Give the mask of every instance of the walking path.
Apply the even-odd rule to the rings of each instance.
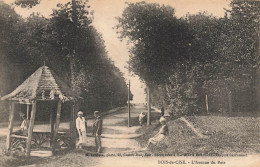
[[[123,109],[123,110],[119,112],[113,113],[104,117],[103,122],[102,142],[103,152],[106,153],[125,151],[135,149],[139,149],[140,147],[138,143],[136,142],[135,138],[136,138],[141,136],[141,134],[136,134],[136,130],[140,128],[140,126],[135,126],[127,127],[127,123],[128,113],[127,109]],[[138,108],[132,108],[131,111],[131,116],[132,118],[136,117],[137,120],[140,112],[138,111],[143,110],[145,111],[145,108],[141,107],[136,107]],[[88,137],[87,148],[93,146],[95,146],[94,137]],[[91,120],[87,120],[89,126],[87,127],[91,130],[92,130],[92,125],[94,120],[93,119]],[[90,132],[88,129],[86,133],[90,135],[91,131]]]

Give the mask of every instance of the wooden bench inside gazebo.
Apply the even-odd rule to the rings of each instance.
[[[37,70],[19,86],[15,90],[9,94],[1,98],[1,100],[10,100],[10,111],[9,118],[8,131],[6,143],[7,150],[11,151],[15,145],[17,146],[18,141],[23,141],[19,143],[24,143],[24,151],[26,152],[26,156],[30,156],[31,148],[31,143],[33,139],[33,134],[40,134],[45,137],[49,135],[50,141],[51,150],[54,151],[60,143],[56,142],[62,138],[66,138],[66,141],[70,141],[73,137],[72,135],[75,130],[75,120],[74,111],[70,111],[74,114],[70,114],[70,134],[68,135],[64,133],[58,132],[60,123],[61,107],[62,103],[69,102],[72,104],[72,110],[74,110],[74,104],[76,96],[66,84],[46,66],[44,65]],[[50,133],[46,132],[33,132],[37,107],[37,101],[45,101],[47,106],[50,101],[57,102],[57,112],[51,112],[50,113],[50,120],[51,128]],[[18,135],[13,133],[13,130],[15,107],[16,104],[21,105],[26,105],[27,107],[26,113],[28,128],[25,135]],[[54,120],[54,113],[56,114],[56,120]]]

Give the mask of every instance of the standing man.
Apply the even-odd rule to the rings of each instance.
[[[161,110],[161,116],[164,116],[164,110],[165,112],[164,107],[162,103]]]
[[[99,111],[94,111],[94,116],[96,119],[93,125],[93,134],[95,137],[95,141],[98,154],[99,153],[101,153],[101,138],[102,128],[102,124],[103,122],[101,117]]]
[[[86,144],[86,137],[87,123],[84,117],[83,118],[83,113],[84,112],[80,111],[78,113],[78,118],[76,120],[76,127],[78,131],[79,137],[79,142],[77,144],[77,148],[82,148],[82,145]]]

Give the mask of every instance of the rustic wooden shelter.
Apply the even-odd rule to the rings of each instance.
[[[9,131],[7,136],[6,145],[8,150],[11,150],[11,138],[23,138],[26,142],[26,155],[30,157],[31,148],[31,144],[33,131],[37,105],[37,101],[57,101],[57,109],[56,122],[53,118],[53,114],[50,115],[51,131],[51,145],[52,149],[55,149],[57,133],[59,128],[61,111],[61,104],[67,101],[74,103],[77,97],[71,90],[69,86],[64,83],[57,75],[46,66],[45,65],[36,70],[36,71],[11,93],[7,95],[2,97],[1,100],[11,100],[10,111],[8,129]],[[29,123],[27,135],[23,136],[16,135],[12,134],[13,130],[14,114],[14,103],[24,104],[28,105],[27,106],[27,119]],[[69,124],[74,125],[73,118],[72,118]],[[30,112],[30,105],[32,106]]]

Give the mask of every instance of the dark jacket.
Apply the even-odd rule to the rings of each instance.
[[[100,135],[101,135],[102,131],[102,125],[103,121],[99,115],[99,118],[98,116],[93,124],[93,135],[97,134]]]
[[[164,107],[161,107],[161,116],[164,116]]]

